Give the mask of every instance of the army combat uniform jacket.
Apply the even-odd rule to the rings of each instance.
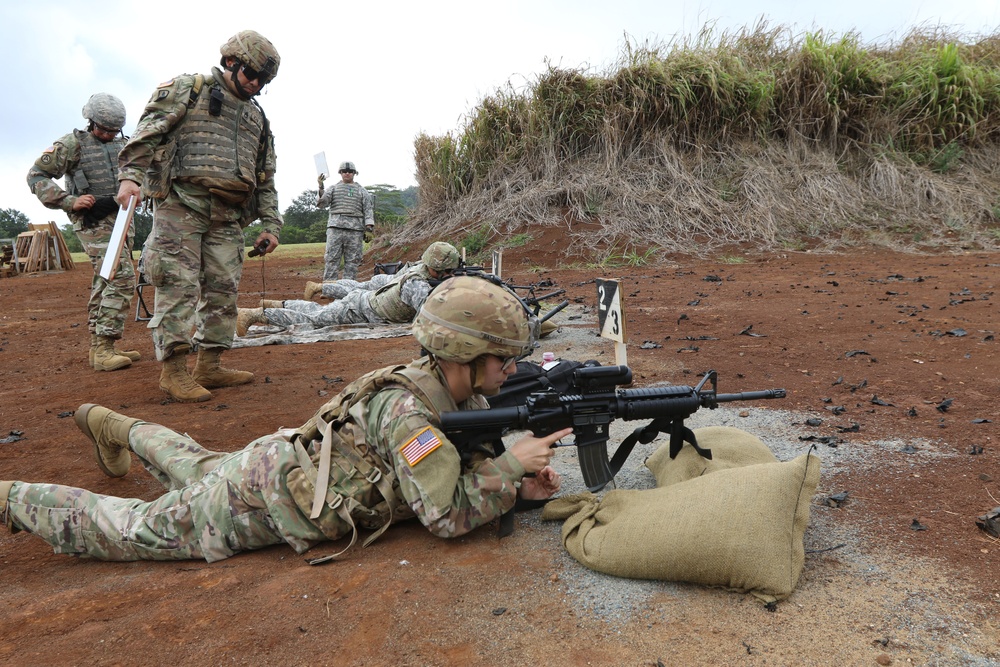
[[[318,199],[317,207],[321,209],[329,208],[328,227],[364,232],[365,228],[374,226],[374,210],[372,197],[365,188],[356,183],[345,183],[341,181],[331,186]]]
[[[99,197],[116,195],[118,187],[118,156],[126,141],[119,136],[105,144],[88,131],[76,130],[55,141],[52,146],[46,149],[29,170],[27,178],[28,186],[46,208],[63,210],[73,223],[75,230],[80,231],[87,210],[73,211],[72,207],[80,195],[89,194]],[[66,189],[61,188],[54,180],[66,176]],[[112,224],[117,211],[117,207],[105,216]]]
[[[244,228],[259,217],[264,231],[278,236],[282,226],[274,180],[276,165],[273,137],[265,116],[256,101],[239,99],[226,87],[222,70],[214,67],[211,75],[182,75],[160,85],[146,106],[135,132],[120,154],[120,180],[131,180],[143,186],[144,196],[161,200],[173,191],[187,207],[213,220],[234,220]]]

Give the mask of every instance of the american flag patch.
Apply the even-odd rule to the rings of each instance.
[[[442,443],[429,425],[419,432],[410,440],[400,448],[400,452],[404,458],[411,467],[415,465],[429,454],[439,447]]]

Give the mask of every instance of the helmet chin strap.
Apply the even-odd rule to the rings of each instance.
[[[231,79],[240,97],[245,100],[251,99],[254,95],[248,92],[241,84],[237,76],[242,64],[239,60],[234,60],[234,64],[229,69]]]
[[[485,379],[486,371],[486,362],[485,355],[481,355],[469,363],[470,374],[473,390],[477,393],[487,396],[495,395],[499,393],[499,387],[491,392],[484,391],[482,384]]]

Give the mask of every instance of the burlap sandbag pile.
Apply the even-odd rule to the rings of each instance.
[[[561,537],[570,555],[591,569],[622,577],[691,582],[751,593],[768,603],[784,599],[793,592],[804,564],[803,534],[808,523],[810,502],[820,479],[819,457],[806,453],[788,462],[779,462],[760,439],[744,431],[728,427],[710,427],[694,430],[699,446],[712,449],[713,460],[705,460],[687,443],[674,461],[669,458],[669,446],[665,443],[645,463],[657,479],[656,489],[608,491],[601,500],[591,493],[569,495],[546,504],[542,519],[565,519]]]

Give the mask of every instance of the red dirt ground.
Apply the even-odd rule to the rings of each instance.
[[[489,527],[452,542],[436,539],[415,523],[395,527],[368,549],[355,548],[344,561],[314,569],[284,545],[215,563],[102,563],[54,554],[41,540],[0,530],[0,663],[26,665],[74,664],[547,665],[738,665],[1000,664],[1000,544],[975,526],[975,517],[1000,504],[1000,449],[996,439],[1000,390],[996,298],[1000,256],[986,253],[922,256],[873,251],[836,255],[801,253],[742,254],[736,251],[712,260],[675,256],[662,264],[629,269],[557,268],[575,260],[561,255],[557,230],[504,256],[504,275],[525,283],[551,277],[575,304],[595,305],[594,277],[621,278],[629,329],[629,358],[638,386],[665,381],[692,385],[707,367],[720,370],[724,392],[783,386],[789,397],[774,406],[825,419],[818,433],[840,437],[840,447],[864,448],[876,440],[930,441],[947,454],[919,466],[872,449],[872,459],[849,473],[825,475],[813,506],[850,535],[851,551],[810,554],[796,594],[769,613],[749,595],[685,585],[648,584],[630,613],[609,618],[578,603],[576,564],[564,553],[556,526],[521,517],[515,535],[499,542]],[[208,448],[231,451],[278,427],[299,425],[343,383],[374,367],[411,359],[417,351],[411,337],[238,349],[227,353],[225,363],[257,373],[254,384],[216,391],[212,401],[192,406],[170,402],[157,386],[158,368],[144,323],[128,321],[125,341],[144,355],[132,368],[108,374],[88,369],[85,309],[91,270],[79,264],[77,270],[0,279],[0,439],[17,430],[24,438],[0,445],[0,479],[60,482],[114,495],[154,498],[159,486],[137,466],[122,480],[101,474],[70,415],[83,402],[93,402],[188,433]],[[321,274],[321,258],[248,260],[241,291],[241,306],[255,306],[264,284],[268,298],[293,298]],[[850,488],[851,500],[839,510],[822,507],[823,494]],[[838,433],[856,422],[859,432]],[[645,340],[662,347],[639,349]],[[914,518],[927,530],[911,530]]]

